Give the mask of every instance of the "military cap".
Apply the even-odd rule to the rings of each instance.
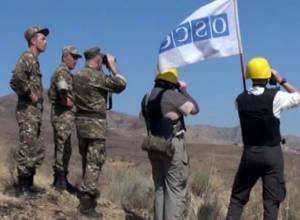
[[[100,52],[100,48],[98,47],[93,47],[88,49],[84,52],[84,56],[86,60],[92,59],[93,58],[97,55],[102,55]]]
[[[69,46],[64,46],[62,50],[62,54],[66,54],[68,53],[74,55],[79,58],[80,58],[82,57],[80,53],[79,54],[79,50],[75,47],[71,45],[67,45]]]
[[[24,35],[25,39],[29,42],[34,35],[38,33],[41,33],[45,35],[46,37],[49,33],[49,29],[47,28],[42,28],[38,26],[33,26],[29,27],[25,32]]]

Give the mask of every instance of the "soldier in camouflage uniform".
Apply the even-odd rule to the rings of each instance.
[[[44,158],[44,150],[40,135],[41,131],[41,127],[43,106],[43,91],[40,68],[38,58],[39,54],[45,51],[47,43],[46,37],[49,33],[48,28],[42,28],[35,26],[27,28],[24,35],[29,47],[27,51],[22,54],[14,68],[10,85],[17,95],[18,99],[16,110],[16,117],[19,128],[19,147],[17,159],[17,173],[18,177],[17,192],[17,196],[26,196],[35,197],[45,192],[46,191],[33,186],[33,181],[36,170],[37,167],[41,165]]]
[[[54,136],[55,149],[54,154],[54,179],[53,186],[58,190],[67,190],[71,192],[73,188],[67,179],[69,161],[71,156],[72,151],[71,142],[71,137],[72,129],[75,124],[75,118],[73,104],[73,77],[71,70],[75,68],[78,58],[82,58],[78,50],[73,46],[65,46],[62,51],[62,62],[56,70],[53,75],[51,79],[51,83],[50,88],[48,92],[49,99],[52,105],[51,112],[51,120],[53,128]]]
[[[77,109],[76,114],[76,121],[77,133],[79,140],[80,153],[82,157],[83,177],[82,182],[79,188],[80,191],[79,196],[80,204],[79,209],[82,214],[92,217],[97,217],[101,218],[102,214],[95,211],[97,204],[97,197],[99,196],[99,192],[97,188],[97,184],[100,172],[106,156],[105,143],[105,134],[107,126],[106,115],[106,103],[107,97],[109,92],[120,93],[126,88],[126,79],[121,75],[117,69],[114,56],[108,54],[105,56],[100,53],[100,48],[94,47],[85,51],[84,54],[86,61],[86,66],[75,75],[73,80],[76,105]],[[106,63],[112,74],[110,75],[105,75],[102,70],[101,65]]]

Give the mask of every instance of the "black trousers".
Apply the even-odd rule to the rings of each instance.
[[[242,214],[243,208],[246,204],[248,202],[251,190],[259,178],[262,178],[263,188],[264,218],[264,220],[276,220],[278,216],[278,211],[280,203],[284,200],[286,192],[284,177],[284,167],[283,156],[281,146],[246,146],[244,149],[237,174],[234,181],[227,217],[227,220],[239,220]]]

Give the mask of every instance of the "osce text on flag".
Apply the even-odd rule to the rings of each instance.
[[[230,35],[229,30],[227,13],[223,13],[218,15],[214,15],[193,20],[186,22],[176,27],[165,39],[162,43],[160,49],[159,53],[161,53],[174,48],[177,47],[194,42],[197,42]]]

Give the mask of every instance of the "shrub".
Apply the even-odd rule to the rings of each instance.
[[[198,220],[215,220],[220,219],[221,215],[221,208],[220,203],[219,203],[217,198],[215,196],[212,201],[205,201],[203,205],[199,208],[198,215]]]
[[[203,197],[207,192],[209,188],[210,176],[211,174],[207,172],[196,172],[191,178],[190,184],[190,188],[191,192],[195,194],[197,196]]]
[[[149,177],[144,176],[136,169],[132,167],[125,167],[117,166],[113,167],[109,166],[103,173],[103,178],[105,181],[105,185],[103,188],[103,193],[104,197],[122,206],[127,209],[131,209],[138,210],[144,209],[151,210],[153,205],[153,188],[151,180]]]

